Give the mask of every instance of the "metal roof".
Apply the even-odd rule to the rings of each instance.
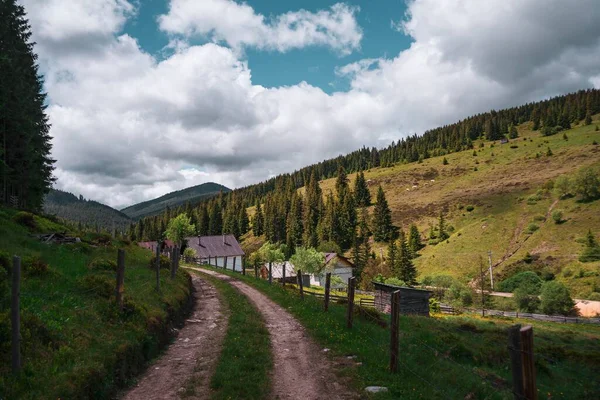
[[[224,257],[243,256],[245,254],[241,247],[233,235],[229,234],[230,235],[205,236],[197,237],[199,236],[185,238],[188,243],[188,247],[193,248],[196,252],[198,257],[202,258],[215,257]]]

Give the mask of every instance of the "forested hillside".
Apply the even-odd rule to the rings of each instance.
[[[149,216],[160,214],[168,208],[175,208],[186,204],[187,203],[195,204],[203,200],[219,194],[221,192],[225,193],[230,192],[230,189],[222,185],[215,183],[210,182],[170,193],[155,199],[133,205],[120,210],[125,214],[132,219],[138,219]]]
[[[111,232],[116,229],[119,232],[124,232],[132,221],[129,217],[121,212],[101,203],[91,200],[86,200],[80,194],[79,198],[71,193],[53,189],[45,196],[43,209],[46,214],[54,215],[60,218],[79,225],[82,228],[93,229],[97,231],[101,230]]]

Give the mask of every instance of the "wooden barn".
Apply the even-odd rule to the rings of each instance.
[[[186,238],[189,247],[195,250],[200,264],[207,264],[218,267],[241,272],[243,267],[243,258],[245,254],[235,237],[232,235],[219,235],[215,236],[206,236],[190,237]]]
[[[400,314],[408,315],[409,314],[414,315],[429,316],[429,299],[431,295],[431,291],[419,289],[389,285],[377,282],[373,282],[375,289],[375,308],[379,311],[389,314],[391,311],[391,294],[397,290],[400,290]]]

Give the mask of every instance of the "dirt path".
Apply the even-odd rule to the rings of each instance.
[[[347,383],[340,380],[334,373],[335,368],[334,363],[325,356],[322,348],[318,346],[309,338],[301,324],[285,310],[257,290],[242,282],[215,272],[198,268],[189,268],[197,271],[208,274],[228,282],[251,300],[264,317],[270,334],[274,359],[274,366],[272,378],[273,393],[269,398],[276,399],[300,399],[307,400],[326,399],[330,400],[339,399],[359,399],[358,395],[349,388]]]
[[[209,398],[210,391],[209,387],[210,379],[219,357],[222,342],[227,326],[227,314],[223,309],[215,288],[211,284],[194,275],[193,282],[196,292],[196,301],[193,313],[179,332],[176,340],[156,362],[149,367],[136,386],[123,395],[122,399],[129,400],[166,399],[179,399],[183,396],[187,399],[204,399]]]

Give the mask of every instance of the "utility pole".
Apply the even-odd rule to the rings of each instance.
[[[491,286],[492,292],[494,289],[493,273],[492,260],[492,253],[490,249],[488,252],[489,270],[490,276]]]

